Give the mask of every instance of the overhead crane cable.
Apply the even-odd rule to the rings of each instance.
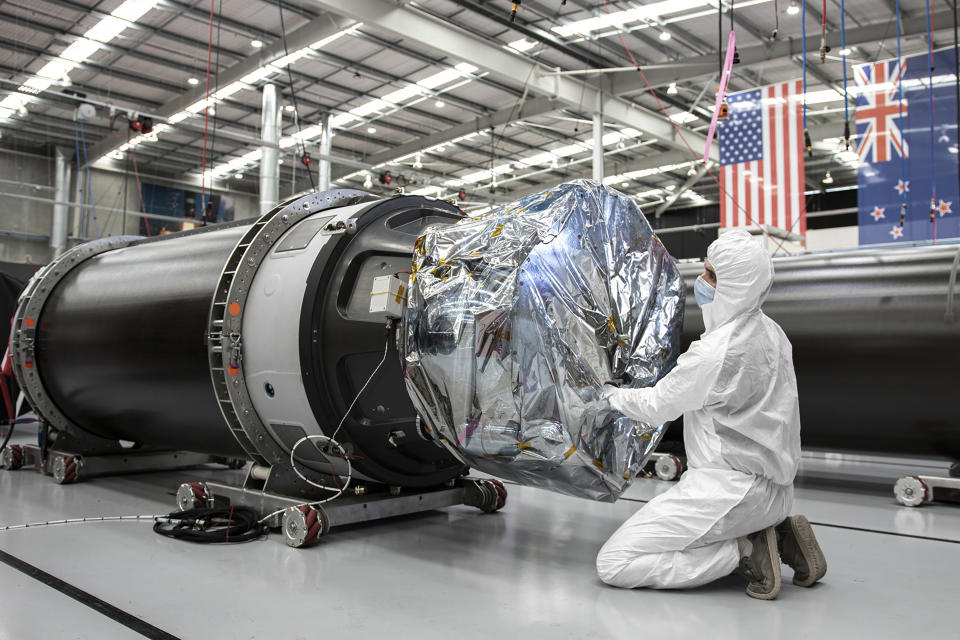
[[[311,190],[315,192],[317,190],[312,171],[310,167],[310,158],[305,146],[299,116],[299,112],[290,63],[286,67],[288,79],[288,87],[290,91],[294,122],[297,130],[297,137],[301,154],[300,159],[303,164],[311,186]],[[282,41],[285,57],[289,57],[285,26],[283,14],[282,1],[277,0],[277,5],[281,30]],[[329,137],[329,131],[324,131],[323,134]]]
[[[829,49],[826,44],[826,27],[827,5],[827,0],[822,0],[821,29],[821,34],[820,59],[821,63],[825,63],[826,59],[826,55]]]
[[[841,30],[841,57],[843,72],[843,88],[844,110],[844,135],[845,150],[849,151],[850,145],[849,103],[847,60],[847,52],[845,36],[845,23],[846,19],[845,6],[845,0],[841,0],[841,20],[840,24]]]
[[[222,14],[222,4],[223,0],[218,0],[218,6],[216,22],[217,24],[216,49],[216,53],[213,67],[214,71],[214,97],[219,93],[219,74],[220,66]],[[216,141],[218,126],[218,110],[214,108],[213,126],[210,147],[211,158],[215,157]],[[206,203],[201,201],[199,209],[195,205],[194,217],[202,217],[206,210]],[[213,187],[211,178],[211,189]]]
[[[678,124],[673,120],[646,77],[640,66],[637,70],[648,91],[655,101],[663,115],[676,132],[678,137],[696,160],[700,157],[687,140]],[[783,246],[785,239],[776,238],[757,222],[746,208],[741,204],[737,198],[731,198],[734,207],[743,213],[748,224],[756,227],[766,236],[777,244],[776,250],[783,249],[789,256],[790,252]],[[720,198],[724,197],[724,189],[719,179],[705,162],[705,173],[713,180],[720,190]],[[611,12],[604,1],[605,8],[608,14]],[[718,0],[718,4],[722,7],[722,0]],[[721,82],[722,80],[722,65],[721,67]],[[722,29],[722,19],[720,23]]]
[[[617,29],[617,33],[618,37],[632,64],[633,64],[638,70],[640,66],[633,55],[626,43],[623,37],[621,29]],[[606,0],[602,0],[604,6],[607,12],[610,13]]]
[[[928,86],[930,109],[930,155],[931,189],[930,220],[932,227],[932,241],[936,243],[936,223],[937,201],[936,178],[935,146],[936,142],[935,135],[935,115],[933,77],[934,66],[933,47],[933,38],[935,1],[925,0],[928,43]]]
[[[900,185],[901,207],[899,225],[902,230],[904,226],[907,209],[907,199],[908,183],[906,179],[906,168],[905,161],[906,147],[903,140],[904,136],[903,117],[903,100],[902,89],[903,85],[902,70],[902,44],[900,0],[895,0],[895,16],[897,36],[897,73],[901,80],[897,83],[898,91],[898,127],[901,138],[900,161]]]
[[[202,155],[201,170],[201,201],[200,206],[203,207],[206,193],[206,171],[207,143],[209,112],[211,107],[210,102],[210,80],[211,62],[213,39],[213,27],[215,8],[215,0],[210,0],[208,44],[207,61],[205,83],[204,122]]]
[[[772,36],[773,39],[777,38],[779,31],[779,10],[778,6],[779,6],[778,0],[774,0],[775,27]]]
[[[806,17],[806,1],[804,0],[801,3],[802,54],[802,91],[803,95],[802,104],[802,124],[804,139],[804,143],[807,153],[812,156],[812,142],[807,123],[807,50]]]

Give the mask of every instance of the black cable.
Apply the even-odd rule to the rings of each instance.
[[[314,180],[312,171],[309,165],[309,157],[306,151],[305,144],[303,140],[298,108],[290,65],[288,64],[286,68],[288,79],[288,85],[294,110],[294,120],[296,125],[301,153],[301,159],[305,165],[306,171],[311,185],[311,189],[316,192],[316,186]],[[277,4],[279,15],[282,39],[285,56],[289,56],[283,15],[282,0],[277,0]],[[325,130],[324,135],[330,135]]]
[[[127,213],[127,198],[128,184],[130,169],[130,154],[129,152],[130,148],[129,144],[130,140],[130,129],[129,124],[126,120],[124,120],[127,124],[126,130],[127,142],[127,148],[124,153],[125,165],[123,185],[123,202],[122,207],[125,217]]]
[[[8,444],[10,440],[14,430],[16,424],[15,417],[10,423],[8,432],[4,439],[2,444],[0,444],[0,455],[4,451]]]
[[[721,80],[723,73],[723,53],[722,30],[722,0],[718,0],[718,54],[717,52],[718,60],[718,70]]]
[[[216,55],[214,63],[214,97],[219,91],[219,63],[221,50],[220,47],[222,19],[222,0],[218,1],[217,21]],[[213,157],[215,153],[215,149],[217,132],[217,126],[219,109],[215,108],[214,111],[210,148],[211,164],[213,163]],[[199,211],[195,204],[194,217],[204,219],[206,218],[206,203],[200,202]],[[214,216],[214,222],[216,222],[216,216]],[[213,182],[211,178],[211,189]]]
[[[268,533],[268,526],[260,522],[259,514],[253,508],[242,506],[200,508],[174,512],[156,520],[153,528],[155,532],[168,537],[199,543],[217,543],[244,542],[256,539]]]

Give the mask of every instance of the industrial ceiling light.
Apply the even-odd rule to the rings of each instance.
[[[621,188],[625,188],[629,187],[630,183],[626,181],[625,181],[620,184]]]
[[[234,175],[237,180],[242,180],[244,176],[245,175],[241,173],[238,173]]]
[[[445,102],[441,100],[437,100],[435,103],[435,107],[438,108],[444,108],[445,106]]]
[[[668,31],[662,31],[659,35],[659,39],[662,41],[666,41],[670,40],[672,36],[671,35]]]
[[[194,86],[199,84],[199,79],[195,77],[191,77],[187,80],[188,84],[189,84]]]
[[[678,89],[677,84],[676,82],[672,82],[668,87],[667,92],[668,95],[677,95],[678,93]]]
[[[371,174],[367,171],[363,184],[363,188],[368,190],[373,187],[373,183]]]
[[[263,46],[263,42],[257,39],[253,39],[250,44],[253,48],[258,49],[262,47]]]
[[[822,180],[823,184],[831,184],[835,181],[834,180],[829,170],[828,170]]]
[[[852,52],[852,48],[847,47],[849,48],[844,48],[839,51],[840,55],[845,56],[850,56]]]
[[[800,7],[797,1],[791,2],[786,11],[790,15],[797,15],[800,11]]]
[[[294,110],[294,106],[292,105],[285,105],[284,109],[288,112],[293,112]]]
[[[422,169],[423,166],[421,158],[421,154],[418,152],[415,156],[414,163],[413,161],[412,167],[417,170]]]
[[[371,126],[367,128],[367,132],[368,134],[372,134],[376,133],[377,129],[376,128]]]

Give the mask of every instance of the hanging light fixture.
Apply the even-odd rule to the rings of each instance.
[[[800,12],[800,8],[799,3],[795,1],[791,2],[786,11],[790,15],[796,15]]]
[[[365,178],[363,184],[363,188],[366,189],[371,189],[373,185],[372,177],[370,173],[366,173]]]
[[[678,89],[677,84],[676,82],[672,82],[668,87],[667,92],[668,95],[677,95],[678,93]]]
[[[822,183],[825,184],[831,184],[835,181],[834,180],[829,169],[825,174],[824,178],[822,179]]]

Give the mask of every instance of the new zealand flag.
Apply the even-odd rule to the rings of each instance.
[[[956,113],[954,52],[952,48],[934,52],[932,92],[929,75],[930,67],[928,53],[904,58],[899,64],[894,60],[855,66],[858,170],[859,232],[860,244],[927,241],[937,238],[960,237],[960,196],[958,188],[958,134]],[[900,225],[901,210],[905,213],[902,229]]]

